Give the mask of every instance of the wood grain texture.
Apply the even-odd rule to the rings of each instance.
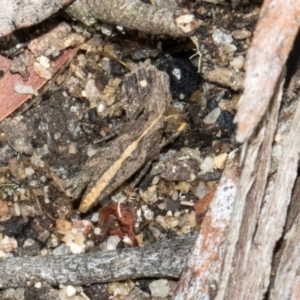
[[[183,299],[188,300],[194,300],[198,299],[205,300],[210,300],[212,296],[216,291],[224,257],[226,244],[225,242],[232,215],[239,177],[238,173],[238,152],[232,151],[229,156],[222,176],[216,190],[214,198],[204,219],[201,225],[201,229],[190,257],[178,284],[174,299],[179,300]]]
[[[129,248],[120,250],[94,253],[89,253],[78,255],[69,255],[40,257],[18,257],[3,259],[0,260],[0,288],[19,287],[26,285],[26,282],[34,279],[45,281],[52,285],[68,284],[79,285],[108,282],[128,279],[133,278],[156,277],[169,277],[178,278],[185,264],[188,255],[196,238],[197,232],[170,240],[164,240],[142,248]]]
[[[28,81],[24,82],[20,74],[12,74],[8,71],[2,79],[0,79],[0,121],[7,117],[25,102],[32,97],[32,95],[24,94],[19,94],[15,92],[14,87],[14,83],[20,83],[24,85],[32,86],[37,92],[49,81],[40,77],[33,71],[33,67],[29,67],[28,70],[30,74]],[[55,72],[59,71],[62,66],[77,52],[77,49],[69,49],[63,54],[55,61],[51,62],[51,65],[54,71]],[[12,61],[0,55],[0,68],[5,71],[7,71]]]
[[[156,7],[146,4],[138,0],[116,0],[110,1],[86,0],[85,8],[89,8],[90,14],[96,19],[122,26],[123,26],[129,29],[136,29],[153,34],[166,34],[172,36],[177,36],[192,35],[199,26],[199,23],[193,14],[186,11],[182,11],[173,9]]]
[[[237,134],[237,140],[241,142],[248,140],[251,135],[266,112],[275,88],[287,58],[292,46],[299,27],[299,17],[300,9],[298,1],[290,0],[268,0],[264,1],[259,20],[254,35],[252,42],[247,55],[247,69],[244,87],[244,92],[239,102],[239,108],[236,116],[236,120],[238,125]]]

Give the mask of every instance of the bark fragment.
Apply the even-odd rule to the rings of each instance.
[[[229,226],[237,190],[238,176],[238,157],[237,153],[232,152],[229,156],[225,169],[216,191],[215,196],[205,217],[201,225],[201,229],[186,267],[179,281],[174,299],[211,299],[211,294],[216,292],[220,272],[224,255],[226,234]]]
[[[300,224],[299,220],[300,216],[300,205],[299,201],[300,193],[300,178],[298,177],[295,187],[287,219],[284,235],[282,248],[279,252],[280,254],[280,258],[278,262],[278,268],[273,270],[276,275],[273,286],[270,293],[270,299],[291,300],[295,300],[299,299],[300,285],[300,258],[299,254],[300,248]]]
[[[269,0],[264,2],[263,6],[253,39],[247,55],[247,69],[245,81],[244,92],[239,102],[239,109],[236,116],[236,120],[238,125],[237,136],[237,140],[241,142],[248,140],[251,135],[266,112],[275,88],[298,30],[299,22],[298,18],[300,10],[297,1],[291,0],[285,1]]]
[[[300,99],[291,104],[283,109],[278,127],[276,129],[277,112],[280,106],[282,86],[277,91],[277,96],[271,105],[272,110],[268,115],[269,125],[265,125],[267,120],[258,132],[256,140],[252,141],[247,149],[239,187],[239,191],[231,227],[229,232],[227,250],[222,272],[222,279],[216,299],[220,300],[227,299],[262,299],[270,284],[271,264],[276,244],[281,237],[286,218],[287,210],[297,172],[299,153],[299,140],[296,136],[300,126],[298,121],[300,116]],[[274,143],[275,130],[277,130],[276,137],[276,142]]]

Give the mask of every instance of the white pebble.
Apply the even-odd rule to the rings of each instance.
[[[168,296],[170,289],[168,282],[168,280],[164,279],[161,279],[154,281],[149,284],[149,288],[153,297],[160,297],[164,298]]]
[[[14,91],[19,94],[26,94],[33,95],[37,95],[37,91],[31,86],[29,86],[23,85],[17,82],[14,85]]]
[[[232,43],[233,39],[231,35],[229,34],[227,34],[218,29],[217,30],[216,29],[212,35],[212,37],[213,39],[216,44],[228,44]]]
[[[76,290],[75,287],[74,287],[70,285],[69,284],[66,288],[66,293],[68,297],[71,297],[75,295],[76,294]]]
[[[106,105],[104,101],[100,101],[97,103],[96,110],[96,111],[99,117],[105,117],[107,114],[107,109]]]
[[[204,172],[202,173],[206,173],[212,171],[214,167],[214,158],[210,156],[207,156],[203,161],[200,166],[200,169]]]
[[[96,105],[95,104],[99,99],[99,91],[96,86],[95,84],[95,80],[93,79],[89,79],[86,84],[85,87],[86,98],[90,101],[92,106]]]
[[[115,250],[120,241],[121,240],[119,236],[115,235],[114,236],[110,236],[107,241],[107,250]]]
[[[99,214],[100,213],[96,212],[92,214],[91,221],[94,222],[98,222],[99,220]]]
[[[27,177],[32,176],[35,172],[33,168],[31,167],[26,167],[25,169],[25,173]]]
[[[45,68],[48,69],[50,66],[49,59],[46,57],[42,55],[43,56],[38,57],[37,59],[40,64]]]
[[[80,245],[77,244],[73,242],[68,242],[67,244],[72,254],[77,254],[84,253],[85,249],[85,245],[84,244]]]
[[[52,77],[52,73],[47,69],[40,64],[41,63],[35,62],[33,67],[34,71],[38,76],[47,80],[50,80]]]
[[[203,120],[204,123],[207,124],[214,124],[216,122],[219,117],[221,113],[221,109],[218,107],[217,107],[211,111]]]
[[[36,287],[34,288],[40,289],[42,285],[42,283],[41,282],[37,282],[34,286]]]
[[[94,230],[94,234],[96,235],[100,235],[101,231],[102,230],[98,227],[95,227]]]
[[[230,64],[235,70],[241,69],[243,67],[245,58],[243,57],[245,56],[236,56],[238,57],[234,57],[232,61],[231,60]]]

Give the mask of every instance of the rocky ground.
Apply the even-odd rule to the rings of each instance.
[[[246,67],[245,57],[259,12],[258,5],[241,5],[234,9],[229,6],[196,1],[191,8],[202,24],[192,38],[172,38],[141,33],[99,22],[93,27],[87,27],[62,15],[58,16],[34,28],[23,30],[22,37],[26,35],[30,43],[22,50],[15,53],[13,44],[8,44],[1,54],[13,60],[12,72],[20,74],[24,82],[14,89],[16,93],[23,93],[29,75],[26,63],[32,61],[37,75],[51,82],[43,92],[35,96],[14,113],[1,122],[0,171],[0,256],[4,258],[18,256],[51,256],[87,253],[132,247],[141,247],[162,240],[184,235],[199,228],[224,167],[229,152],[237,147],[233,138],[235,127],[233,121]],[[99,299],[134,299],[134,294],[170,299],[176,288],[176,279],[162,278],[145,278],[104,284],[95,283],[88,286],[61,286],[52,288],[43,282],[31,282],[27,287],[11,288],[0,291],[1,299]],[[64,51],[59,43],[69,44],[77,49],[61,68],[61,72],[54,76],[51,65]],[[94,187],[105,181],[107,185],[98,188],[105,193],[88,199]],[[135,145],[135,149],[126,156],[126,148]],[[153,98],[154,88],[160,92],[159,97]],[[157,81],[167,73],[166,81]],[[90,201],[87,210],[82,201]],[[110,166],[117,166],[113,172]]]

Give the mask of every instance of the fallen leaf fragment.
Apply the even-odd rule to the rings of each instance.
[[[130,239],[134,247],[138,245],[135,235],[134,230],[135,219],[136,220],[133,209],[128,206],[124,204],[119,204],[114,202],[101,209],[99,223],[100,226],[108,222],[111,227],[108,233],[110,235],[117,235],[121,238],[124,238],[127,234]],[[114,226],[113,222],[111,220],[110,216],[113,216],[118,224],[118,226]]]

